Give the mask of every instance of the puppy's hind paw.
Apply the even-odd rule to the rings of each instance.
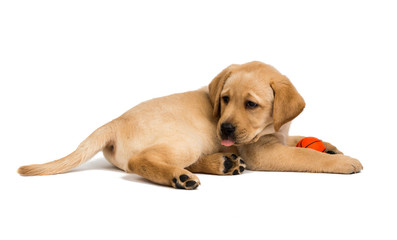
[[[183,174],[178,177],[174,177],[172,180],[172,185],[174,188],[181,189],[192,190],[197,188],[200,184],[200,183],[199,179],[195,176],[194,175],[190,177],[188,175],[184,174]]]

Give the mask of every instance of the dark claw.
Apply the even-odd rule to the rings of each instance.
[[[233,154],[231,155],[234,161],[235,160],[237,159],[237,155]]]
[[[245,168],[242,166],[240,166],[239,169],[241,173],[244,172]]]
[[[241,158],[240,161],[241,164],[245,164],[245,160],[244,162]]]
[[[233,175],[238,175],[239,173],[237,169],[235,171],[234,169]]]
[[[331,150],[326,152],[329,154],[335,154],[337,153]]]

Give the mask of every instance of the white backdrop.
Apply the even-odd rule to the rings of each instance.
[[[396,101],[397,10],[391,1],[111,1],[0,1],[0,46],[1,162],[0,239],[92,239],[100,237],[112,239],[358,239],[396,239],[396,165],[394,138],[396,131]],[[257,60],[271,64],[289,77],[306,101],[306,109],[293,123],[291,134],[314,136],[332,142],[348,155],[359,158],[365,167],[363,173],[352,175],[258,172],[246,172],[240,176],[225,177],[198,174],[202,184],[197,191],[183,191],[155,185],[133,174],[129,175],[114,168],[99,153],[94,159],[71,173],[44,177],[20,177],[15,170],[21,165],[45,162],[59,158],[69,153],[94,130],[140,102],[151,98],[195,89],[208,84],[217,73],[230,64],[247,62]]]

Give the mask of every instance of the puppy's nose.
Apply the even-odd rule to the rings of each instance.
[[[222,134],[226,136],[230,136],[234,134],[235,130],[235,126],[234,128],[233,124],[229,123],[222,123],[221,126],[221,130]]]

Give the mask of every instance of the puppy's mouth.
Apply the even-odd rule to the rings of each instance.
[[[221,145],[228,147],[229,147],[235,144],[236,143],[235,140],[233,140],[228,138],[226,139],[222,139],[221,141]]]
[[[218,132],[218,136],[221,141],[221,145],[228,147],[229,147],[236,144],[236,137],[233,129],[233,132],[229,132],[221,130]]]
[[[259,133],[252,138],[244,140],[241,139],[237,141],[234,137],[222,137],[221,140],[221,145],[228,147],[235,145],[238,146],[238,145],[251,144],[257,142],[257,141],[259,138]]]

